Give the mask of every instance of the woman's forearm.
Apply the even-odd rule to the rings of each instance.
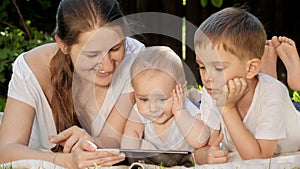
[[[49,151],[43,151],[35,150],[24,145],[12,143],[5,145],[1,145],[0,152],[1,152],[0,159],[0,163],[5,163],[14,161],[19,160],[23,160],[30,159],[46,161],[54,163],[61,166],[67,167],[67,161],[69,161],[65,159],[71,154],[54,153]]]

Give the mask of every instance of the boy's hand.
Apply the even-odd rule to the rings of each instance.
[[[212,144],[208,150],[207,159],[207,163],[210,164],[223,163],[227,162],[228,158],[228,151],[226,150],[221,150],[220,147],[220,143],[222,142],[223,138],[223,134],[221,133],[217,138],[213,144]]]
[[[231,108],[235,107],[237,102],[242,98],[247,91],[248,88],[245,79],[241,78],[235,78],[231,80],[229,80],[227,85],[223,87],[223,92],[221,97],[217,99],[217,105],[220,110],[220,111],[225,107]]]
[[[175,115],[179,113],[180,113],[180,110],[181,112],[183,108],[184,110],[185,95],[185,91],[183,87],[179,84],[177,84],[175,88],[174,90],[173,88],[173,102],[172,111],[173,115]]]

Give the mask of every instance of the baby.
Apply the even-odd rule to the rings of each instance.
[[[190,101],[185,96],[185,85],[186,81],[183,66],[180,58],[174,51],[167,47],[161,46],[156,46],[152,47],[149,47],[139,53],[131,68],[132,83],[135,93],[135,97],[136,103],[127,122],[122,140],[121,148],[138,149],[178,150],[192,151],[196,148],[200,148],[206,144],[209,137],[209,132],[204,123],[200,119],[199,109]]]

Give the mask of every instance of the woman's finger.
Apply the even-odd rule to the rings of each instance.
[[[112,166],[112,165],[120,162],[124,160],[125,160],[125,155],[126,154],[122,153],[117,156],[104,157],[104,158],[96,160],[98,161],[94,163],[96,163],[100,166],[103,167],[107,167]]]
[[[81,167],[79,168],[83,168],[92,167],[92,168],[97,166],[98,167],[108,167],[120,162],[124,160],[125,160],[125,156],[114,156],[112,157],[104,157],[96,159],[89,160],[85,161],[82,161],[80,164]]]
[[[125,157],[124,153],[120,153],[118,150],[110,149],[112,150],[106,149],[97,149],[97,151],[93,152],[89,152],[77,151],[78,156],[78,163],[80,167],[94,167],[95,165],[100,166],[107,166],[112,165],[119,162],[124,160],[125,158]]]
[[[92,142],[88,140],[82,140],[84,141],[80,141],[74,145],[71,151],[72,152],[77,151],[75,150],[80,149],[84,151],[95,152],[97,150],[97,146]]]
[[[101,157],[112,156],[117,156],[121,153],[120,152],[118,149],[98,149],[96,150],[97,154],[97,157]]]
[[[63,151],[64,153],[68,153],[72,151],[70,150],[73,150],[74,152],[75,148],[74,145],[75,147],[76,143],[78,143],[79,139],[76,135],[72,135],[72,136],[68,138],[65,142]]]
[[[50,142],[56,144],[60,144],[61,142],[65,142],[68,138],[72,136],[74,132],[75,131],[79,129],[77,126],[77,128],[73,126],[73,127],[67,129],[61,132],[55,136],[51,136]]]

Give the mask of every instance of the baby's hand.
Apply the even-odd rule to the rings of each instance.
[[[217,99],[217,105],[220,110],[221,110],[225,107],[229,107],[230,108],[235,107],[237,102],[242,98],[247,91],[248,88],[245,79],[241,78],[235,78],[231,80],[229,80],[227,85],[223,87],[223,92],[221,97]]]
[[[175,88],[174,90],[173,88],[173,102],[172,111],[173,115],[175,115],[181,112],[184,107],[185,95],[185,91],[183,87],[179,84],[177,84]]]

